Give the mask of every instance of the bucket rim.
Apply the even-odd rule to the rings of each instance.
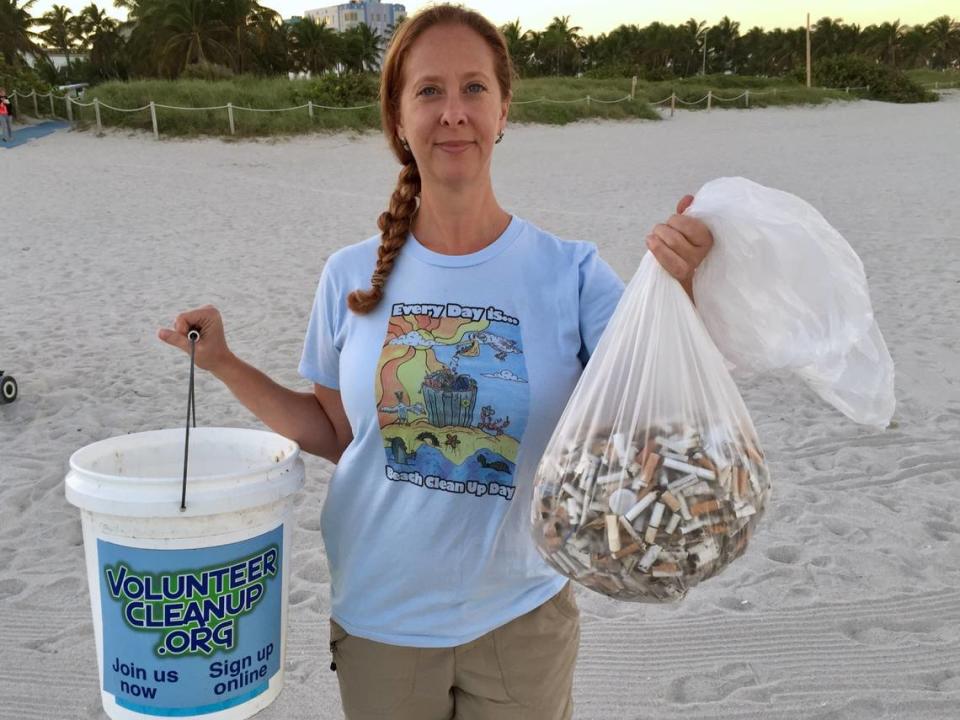
[[[113,441],[121,440],[126,441],[147,435],[184,433],[184,428],[163,428],[114,436],[96,441],[74,451],[69,458],[69,465],[71,472],[93,479],[114,483],[134,480],[140,485],[146,484],[160,486],[182,481],[182,477],[162,476],[127,476],[105,473],[89,469],[80,464],[79,458],[94,451],[97,447]],[[221,427],[191,427],[191,436],[227,431],[278,438],[290,444],[292,451],[287,454],[282,461],[267,465],[262,468],[263,473],[273,472],[295,463],[300,455],[300,447],[297,442],[272,431],[253,428]],[[199,482],[214,482],[231,480],[256,474],[261,470],[257,468],[241,473],[231,473],[196,475],[190,473],[188,467],[188,481]]]

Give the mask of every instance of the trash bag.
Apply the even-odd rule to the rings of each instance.
[[[702,219],[712,230],[716,244],[696,276],[697,309],[679,284],[648,252],[627,288],[558,423],[536,472],[531,513],[534,540],[542,556],[558,571],[585,586],[613,598],[642,602],[681,600],[692,586],[721,572],[743,553],[772,496],[770,478],[753,424],[728,368],[760,371],[787,367],[797,372],[826,399],[859,421],[880,424],[892,408],[892,363],[874,320],[861,263],[846,243],[813,208],[796,198],[735,177],[707,183],[687,212]]]
[[[752,422],[722,357],[681,285],[648,252],[626,290],[563,413],[540,462],[534,482],[533,519],[535,540],[542,556],[561,573],[602,594],[625,600],[657,602],[681,599],[690,587],[722,570],[743,552],[771,494],[769,476]]]
[[[862,262],[841,234],[813,207],[797,196],[738,177],[717,179],[703,185],[685,214],[702,220],[714,235],[715,245],[694,276],[694,292],[699,313],[718,348],[739,372],[750,373],[778,370],[793,371],[824,399],[856,422],[881,427],[888,426],[895,408],[893,362],[875,320]]]

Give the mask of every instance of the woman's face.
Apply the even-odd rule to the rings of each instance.
[[[502,98],[496,77],[493,52],[482,37],[474,31],[462,25],[439,25],[426,30],[411,47],[404,62],[402,90],[397,135],[407,141],[416,160],[421,178],[425,182],[433,181],[454,187],[462,187],[489,179],[491,157],[497,134],[505,128],[510,98]]]

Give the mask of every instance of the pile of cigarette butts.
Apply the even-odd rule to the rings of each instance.
[[[680,423],[644,429],[630,437],[626,432],[599,432],[544,456],[537,471],[533,511],[534,536],[542,556],[561,573],[602,594],[619,599],[646,602],[680,600],[691,586],[721,571],[743,553],[770,495],[770,483],[763,457],[755,441],[716,432],[699,432],[694,428]]]

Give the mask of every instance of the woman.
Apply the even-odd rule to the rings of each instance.
[[[219,314],[211,306],[182,314],[160,338],[188,352],[187,327],[200,326],[196,364],[214,373],[269,427],[337,465],[321,517],[331,573],[332,610],[330,643],[347,718],[410,720],[530,718],[553,720],[572,717],[571,683],[579,638],[578,612],[570,585],[539,558],[528,530],[533,472],[559,415],[622,292],[622,283],[588,243],[564,242],[505,211],[494,197],[489,169],[494,147],[503,138],[511,97],[511,65],[502,36],[481,15],[449,5],[423,10],[400,27],[387,54],[382,73],[381,106],[385,135],[403,167],[388,210],[379,217],[381,234],[333,254],[322,271],[299,371],[315,384],[312,395],[282,388],[228,351]],[[646,242],[655,255],[690,291],[692,275],[713,241],[702,223],[678,215],[654,229]]]

